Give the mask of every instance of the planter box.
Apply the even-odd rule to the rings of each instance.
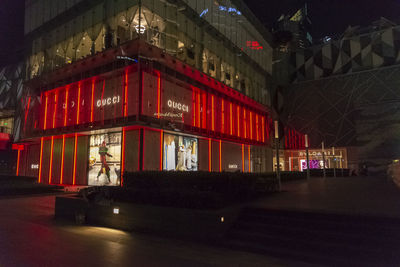
[[[201,210],[178,208],[144,205],[129,203],[114,203],[109,206],[89,205],[82,199],[75,197],[56,197],[56,218],[74,219],[76,214],[84,212],[87,223],[96,225],[109,227],[123,230],[144,232],[173,237],[193,239],[201,241],[213,242],[221,239],[236,219],[240,211],[240,207],[233,207],[217,210]],[[114,208],[118,208],[119,214],[114,214]]]

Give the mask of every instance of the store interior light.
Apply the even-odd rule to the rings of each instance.
[[[119,208],[114,208],[113,210],[113,214],[119,214]]]

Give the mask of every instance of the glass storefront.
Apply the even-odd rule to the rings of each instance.
[[[121,144],[122,136],[120,132],[116,133],[110,133],[95,135],[90,136],[89,155],[89,164],[88,181],[88,185],[119,185],[121,176]]]
[[[198,171],[198,139],[191,137],[181,136],[168,134],[164,134],[163,147],[164,148],[163,155],[163,170],[194,171]]]

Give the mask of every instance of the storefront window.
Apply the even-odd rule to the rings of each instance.
[[[95,135],[90,136],[89,155],[89,164],[88,185],[107,185],[116,186],[120,184],[121,172],[121,132],[117,133],[110,133]]]
[[[190,137],[167,134],[164,134],[164,142],[163,149],[164,147],[163,158],[163,170],[191,171],[198,171],[198,139]]]

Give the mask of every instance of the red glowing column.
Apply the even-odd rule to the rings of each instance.
[[[60,180],[60,184],[63,184],[64,163],[65,151],[65,135],[63,135],[62,147],[61,162]]]
[[[76,163],[77,155],[77,149],[78,137],[76,132],[75,134],[74,151],[74,156],[73,173],[73,185],[75,185],[76,181],[76,169],[77,161]]]
[[[22,150],[18,149],[17,156],[17,165],[16,172],[16,176],[19,176],[19,172],[20,158],[20,151]]]
[[[51,184],[52,174],[52,170],[53,158],[54,140],[54,136],[52,136],[51,138],[51,142],[50,159],[49,172],[48,183]]]
[[[39,167],[39,177],[38,179],[40,184],[41,180],[42,167],[43,151],[43,138],[42,136],[40,140],[41,140],[40,156]]]

